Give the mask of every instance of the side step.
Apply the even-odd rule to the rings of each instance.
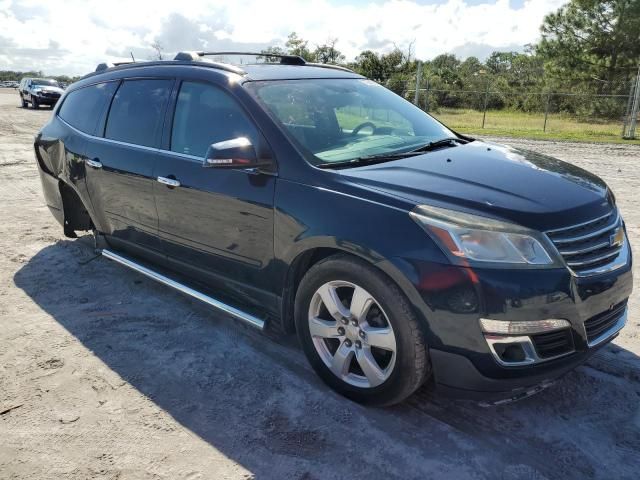
[[[150,278],[199,300],[252,326],[262,330],[264,329],[264,320],[242,311],[225,303],[187,286],[124,257],[106,249],[102,249],[101,254],[105,257],[138,272]]]

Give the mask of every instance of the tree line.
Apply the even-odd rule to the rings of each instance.
[[[640,62],[640,0],[572,0],[557,11],[546,16],[541,27],[541,39],[536,45],[527,45],[524,52],[493,52],[484,62],[472,56],[462,60],[451,54],[441,54],[431,60],[422,62],[420,105],[433,110],[442,107],[482,109],[486,108],[538,111],[548,110],[588,116],[617,117],[621,115]],[[308,42],[294,32],[290,34],[284,46],[273,46],[263,51],[269,53],[298,55],[311,62],[330,63],[344,65],[410,99],[414,99],[418,61],[413,52],[413,44],[404,49],[395,48],[390,52],[381,54],[370,50],[363,51],[351,62],[346,62],[344,56],[337,48],[338,39],[330,39],[324,44],[311,48]],[[553,92],[566,92],[572,95],[549,95]]]

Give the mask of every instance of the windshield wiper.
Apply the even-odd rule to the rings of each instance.
[[[456,137],[448,137],[443,139],[435,141],[430,142],[423,146],[411,151],[406,153],[412,153],[425,152],[433,150],[439,148],[449,146],[454,146],[458,144],[464,145],[469,141]]]
[[[414,151],[416,152],[409,152],[385,154],[374,155],[368,156],[364,156],[348,160],[333,162],[322,163],[317,165],[320,168],[346,168],[364,165],[369,165],[391,161],[397,159],[420,155],[420,152]]]
[[[434,141],[411,151],[365,156],[343,161],[322,163],[316,166],[320,168],[346,168],[364,165],[368,165],[416,156],[435,149],[448,146],[454,146],[457,144],[465,144],[470,142],[457,137],[449,137],[440,140]]]

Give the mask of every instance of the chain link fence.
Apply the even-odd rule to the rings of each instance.
[[[630,92],[625,94],[619,93],[605,93],[522,91],[502,91],[487,85],[485,89],[469,90],[450,88],[430,88],[428,80],[423,88],[419,88],[417,96],[415,85],[403,84],[392,89],[452,128],[462,131],[500,135],[547,136],[559,138],[603,141],[624,138],[638,138],[636,131],[640,105],[640,77],[624,85],[617,84],[612,90]],[[600,85],[599,91],[607,90]]]

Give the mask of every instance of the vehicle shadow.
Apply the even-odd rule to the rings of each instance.
[[[364,408],[334,394],[320,382],[307,365],[293,338],[275,342],[260,334],[94,254],[90,237],[61,241],[42,249],[15,273],[14,283],[116,374],[190,431],[259,478],[495,478],[636,478],[640,467],[640,357],[613,345],[548,390],[536,396],[514,404],[491,408],[444,399],[424,388],[403,405],[385,409]]]

